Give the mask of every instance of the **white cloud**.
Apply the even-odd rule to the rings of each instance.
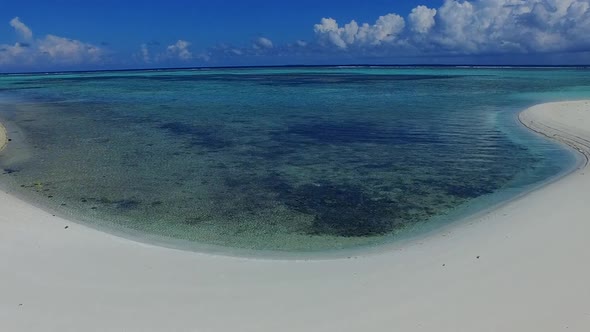
[[[396,14],[389,14],[379,17],[374,24],[357,23],[354,19],[341,27],[334,18],[323,18],[314,28],[319,44],[341,50],[371,52],[372,49],[389,50],[389,54],[438,52],[455,54],[556,52],[572,50],[590,51],[590,0],[447,0],[438,8],[429,8],[422,5],[415,8],[408,14],[407,20]]]
[[[314,31],[322,43],[335,46],[341,49],[346,49],[350,46],[375,45],[379,45],[394,42],[405,26],[405,21],[401,16],[394,14],[387,14],[378,18],[374,25],[370,25],[367,23],[360,25],[354,20],[340,27],[336,20],[332,18],[322,18],[321,23],[314,25]]]
[[[267,38],[263,37],[258,37],[260,38],[255,39],[253,46],[256,49],[269,49],[273,48],[273,44],[271,40]]]
[[[190,45],[190,43],[186,41],[182,40],[178,40],[176,43],[167,47],[167,54],[169,57],[173,57],[178,58],[182,60],[188,60],[194,57],[193,56],[192,53],[187,49]]]
[[[15,17],[10,21],[10,25],[26,40],[30,40],[32,38],[33,34],[30,28],[20,21],[19,17]]]
[[[211,54],[204,52],[205,53],[198,54],[196,57],[196,58],[205,62],[207,62],[211,61]]]
[[[297,40],[295,43],[296,46],[301,47],[305,47],[309,44],[306,41],[302,40]]]
[[[139,53],[134,54],[135,58],[147,64],[156,63],[163,63],[172,64],[177,60],[186,61],[191,63],[202,62],[210,62],[212,57],[212,52],[209,51],[197,53],[190,50],[189,48],[192,44],[186,40],[179,39],[173,44],[169,45],[164,48],[159,46],[158,42],[145,43],[140,45]]]
[[[71,64],[77,64],[87,62],[98,62],[101,58],[104,52],[99,47],[76,40],[61,37],[53,35],[47,35],[45,38],[38,41],[38,50],[43,54],[50,58],[54,63]]]
[[[408,17],[412,31],[421,34],[427,33],[435,24],[435,20],[434,18],[438,10],[429,8],[422,5],[417,7],[412,10]]]
[[[150,54],[148,47],[148,45],[144,43],[140,47],[140,56],[144,63],[151,63],[151,59]]]
[[[31,59],[24,56],[29,52],[28,47],[24,47],[21,43],[17,43],[13,45],[0,45],[0,64],[4,65],[13,63],[15,59],[20,59],[23,61],[27,62]]]
[[[379,44],[383,42],[393,41],[397,36],[397,35],[401,33],[405,26],[405,22],[403,18],[396,14],[388,14],[379,18],[374,25],[368,28],[372,36],[369,40],[372,44]]]
[[[105,56],[105,52],[102,48],[76,40],[52,35],[48,35],[40,39],[32,39],[33,33],[17,16],[10,21],[10,25],[25,39],[27,39],[27,43],[17,43],[13,45],[0,44],[0,64],[9,66],[16,65],[24,67],[29,66],[36,66],[48,64],[73,65],[81,64],[96,63],[101,62]]]
[[[342,49],[347,48],[347,43],[343,39],[344,33],[348,34],[350,30],[358,29],[358,26],[355,21],[352,21],[347,28],[340,28],[335,20],[331,18],[322,18],[320,23],[314,26],[314,30],[316,34],[323,42],[327,42],[336,46]],[[347,35],[344,38],[354,37],[354,35],[351,36]]]
[[[450,50],[456,50],[468,53],[517,51],[522,52],[541,52],[567,50],[588,42],[586,35],[590,33],[590,16],[588,0],[531,0],[527,1],[509,0],[493,0],[467,1],[461,2],[453,0],[447,0],[440,9],[437,15],[441,28],[433,33],[432,41]]]

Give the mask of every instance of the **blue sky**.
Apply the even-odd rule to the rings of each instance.
[[[515,64],[590,64],[590,0],[407,0],[339,1],[325,0],[271,1],[267,0],[167,1],[116,1],[112,0],[94,1],[42,1],[2,1],[0,15],[0,72],[7,71],[205,66],[250,65],[375,63],[382,64],[434,63]]]

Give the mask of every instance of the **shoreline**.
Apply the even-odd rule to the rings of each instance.
[[[538,106],[567,105],[571,103],[577,103],[574,101],[567,101],[565,102],[555,102],[538,105],[529,108],[519,113],[518,118],[521,124],[530,130],[550,140],[554,140],[576,151],[584,157],[585,161],[579,168],[583,168],[587,167],[590,160],[590,140],[586,139],[580,133],[569,133],[567,130],[572,128],[563,129],[556,121],[538,121],[535,117],[535,111],[539,111],[540,107]],[[590,107],[590,101],[577,101],[583,103]]]
[[[350,259],[300,260],[272,260],[214,255],[166,248],[124,239],[53,215],[0,191],[0,254],[6,259],[0,266],[0,273],[6,277],[0,284],[0,329],[10,331],[115,331],[195,331],[378,331],[399,329],[405,331],[472,331],[495,330],[544,331],[587,331],[590,327],[590,268],[586,263],[590,250],[587,244],[589,207],[586,203],[590,185],[587,161],[571,173],[490,211],[402,246],[366,253],[358,252]],[[586,156],[590,156],[590,100],[536,105],[520,113],[519,118],[523,125],[547,137],[567,144]]]
[[[6,185],[0,184],[0,191],[52,215],[80,226],[121,238],[125,240],[158,247],[209,255],[248,259],[264,260],[305,261],[312,260],[321,261],[339,259],[345,259],[356,256],[377,255],[388,251],[401,250],[405,247],[424,241],[429,238],[465,225],[474,219],[480,218],[508,204],[515,202],[531,193],[565,177],[579,168],[582,158],[578,156],[579,152],[568,145],[562,143],[571,155],[576,155],[578,160],[566,169],[548,178],[522,188],[518,192],[498,197],[491,198],[487,195],[473,199],[471,203],[477,200],[476,207],[463,205],[447,214],[439,215],[433,218],[419,223],[427,225],[425,229],[411,230],[399,236],[386,236],[382,239],[374,243],[337,249],[330,249],[299,251],[289,251],[266,249],[253,249],[237,247],[227,247],[215,244],[199,243],[188,240],[178,239],[126,228],[116,224],[105,222],[70,211],[65,212],[41,201],[37,200]],[[530,130],[522,121],[519,116],[520,112],[513,115],[514,123],[522,127],[523,132]],[[11,132],[19,131],[12,122],[7,122],[7,127],[11,128]],[[19,139],[13,139],[12,144],[19,145]]]

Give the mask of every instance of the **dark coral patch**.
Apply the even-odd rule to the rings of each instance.
[[[373,122],[367,122],[352,120],[334,122],[320,119],[317,119],[304,122],[291,123],[285,131],[274,133],[273,139],[280,142],[294,144],[307,144],[311,143],[320,144],[330,144],[339,145],[359,143],[380,144],[403,144],[422,143],[433,144],[440,143],[439,139],[431,134],[410,127],[412,126],[391,128],[381,126]]]
[[[3,174],[11,174],[19,172],[19,170],[11,168],[4,168],[3,170]]]
[[[392,231],[396,226],[396,222],[399,211],[395,211],[393,202],[383,197],[372,195],[358,186],[343,184],[322,183],[318,184],[306,184],[294,188],[283,182],[269,179],[274,189],[279,192],[279,196],[285,205],[300,212],[313,215],[313,221],[309,233],[316,235],[330,235],[348,237],[359,237],[381,235]]]
[[[187,124],[180,122],[167,122],[158,126],[158,128],[165,130],[170,134],[188,139],[190,146],[200,146],[205,148],[214,150],[226,148],[233,145],[231,141],[221,136],[220,129],[214,126],[196,125]]]
[[[447,185],[446,190],[447,194],[466,199],[467,198],[473,198],[487,194],[493,193],[493,187],[479,187],[464,185]]]

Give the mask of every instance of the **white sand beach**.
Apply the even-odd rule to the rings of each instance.
[[[269,260],[220,256],[163,248],[116,237],[55,216],[0,191],[0,331],[250,331],[254,332],[273,331],[436,331],[471,332],[494,331],[590,331],[590,172],[585,164],[569,175],[486,214],[463,222],[396,249],[387,249],[345,259],[311,260]],[[523,112],[520,120],[531,129],[570,145],[590,156],[590,101],[573,101],[538,105]]]

